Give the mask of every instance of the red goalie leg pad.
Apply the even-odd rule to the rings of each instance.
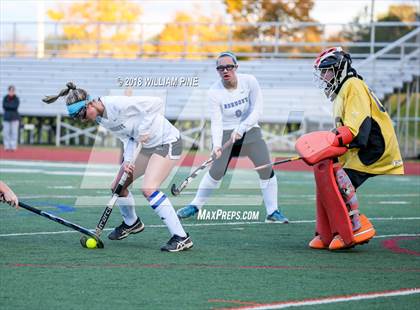
[[[318,186],[316,186],[316,232],[324,244],[328,246],[333,238],[334,236],[329,222],[328,215],[326,211],[322,202],[322,195],[323,195]]]
[[[317,202],[317,217],[316,230],[322,240],[325,244],[329,244],[335,235],[339,234],[347,247],[351,245],[355,242],[353,234],[352,227],[346,206],[336,183],[333,168],[333,162],[331,159],[327,159],[320,162],[314,166],[314,172],[316,184]]]
[[[325,131],[318,131],[302,135],[297,141],[295,145],[295,149],[305,162],[309,165],[313,165],[325,159],[339,157],[347,151],[346,147],[337,146],[333,146],[336,136],[333,132]]]

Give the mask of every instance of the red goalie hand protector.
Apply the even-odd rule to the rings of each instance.
[[[349,128],[346,126],[340,126],[342,127],[335,128],[333,131],[336,135],[332,145],[335,146],[344,146],[349,144],[353,139],[353,135]]]
[[[336,138],[336,134],[332,132],[328,131],[318,131],[303,135],[298,139],[295,145],[295,149],[305,162],[309,165],[313,165],[325,159],[339,157],[347,151],[347,147],[335,146],[333,144]]]

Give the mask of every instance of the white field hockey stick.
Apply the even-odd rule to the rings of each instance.
[[[95,233],[98,238],[101,234],[112,212],[112,210],[126,181],[128,176],[128,172],[124,172],[120,179],[118,184],[115,189],[112,197],[108,203],[99,221],[95,230]],[[142,148],[142,143],[141,145],[140,141],[137,147],[134,152],[133,156],[130,162],[129,163],[130,165],[135,163],[138,156]]]
[[[216,159],[216,155],[212,153],[212,155],[209,159],[204,162],[189,175],[178,187],[174,184],[172,184],[171,191],[171,192],[174,196],[178,196],[192,181],[193,179],[197,177],[200,172],[205,169],[213,163]],[[222,150],[222,152],[234,144],[230,138],[223,146],[221,152]]]

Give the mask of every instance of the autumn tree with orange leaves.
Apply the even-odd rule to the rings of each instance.
[[[229,30],[227,25],[223,21],[221,17],[208,17],[201,15],[193,15],[183,12],[178,12],[173,21],[166,24],[164,28],[154,39],[156,43],[156,54],[164,58],[187,58],[198,59],[207,57],[218,53],[222,50],[228,49],[228,44]]]
[[[56,10],[48,10],[48,16],[54,21],[65,23],[63,27],[63,34],[61,37],[66,43],[65,49],[62,56],[67,57],[87,57],[86,53],[91,56],[102,57],[129,58],[136,58],[140,52],[139,47],[139,32],[135,24],[140,18],[142,11],[140,6],[128,0],[120,0],[116,1],[104,0],[88,0],[84,2],[76,2],[69,5],[62,5]]]

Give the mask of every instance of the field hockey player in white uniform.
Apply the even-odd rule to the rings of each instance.
[[[195,215],[206,202],[214,189],[218,187],[227,169],[229,162],[233,157],[246,156],[257,166],[270,163],[270,157],[267,145],[263,139],[258,122],[262,110],[263,100],[261,90],[258,82],[254,76],[249,74],[236,74],[238,66],[236,56],[230,52],[222,52],[216,60],[216,68],[221,78],[209,88],[208,98],[211,114],[211,125],[213,152],[217,158],[209,170],[202,179],[195,197],[189,205],[178,210],[177,214],[181,218],[187,218]],[[270,167],[259,171],[260,184],[267,213],[266,222],[275,223],[288,223],[288,219],[278,210],[277,179],[272,168]],[[233,145],[222,152],[222,147],[229,139],[235,141]]]
[[[85,90],[76,87],[73,83],[69,82],[63,90],[56,96],[48,96],[42,100],[47,103],[52,103],[62,96],[66,96],[66,104],[70,117],[86,121],[95,121],[118,137],[124,144],[124,161],[119,172],[112,185],[112,190],[117,186],[120,177],[125,171],[130,174],[117,202],[123,218],[122,224],[114,229],[108,236],[110,240],[120,240],[125,238],[129,235],[143,231],[144,225],[136,213],[134,198],[128,187],[134,180],[143,175],[144,177],[141,190],[156,214],[162,219],[171,234],[171,238],[160,250],[174,252],[191,248],[193,244],[189,236],[184,230],[169,199],[159,188],[176,164],[181,155],[182,149],[182,143],[179,132],[162,114],[163,101],[159,97],[136,96],[103,96],[94,98],[89,96]],[[133,153],[138,143],[142,143],[142,149],[134,165],[129,165]]]

